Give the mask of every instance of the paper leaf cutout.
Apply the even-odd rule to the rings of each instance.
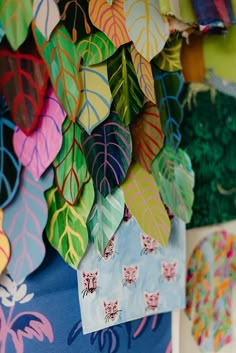
[[[84,156],[81,144],[81,129],[77,123],[73,123],[67,118],[64,123],[62,128],[63,140],[61,149],[54,161],[53,164],[55,172],[55,178],[58,189],[58,191],[67,203],[71,205],[75,205],[79,198],[82,191],[83,185],[88,182],[90,176],[87,170],[86,162]]]
[[[6,36],[13,50],[17,50],[20,45],[24,42],[28,34],[28,28],[33,17],[33,0],[22,0],[18,1],[12,0],[8,0],[6,1],[0,1],[0,16],[1,22],[5,31]]]
[[[135,119],[136,116],[140,111],[143,105],[144,97],[142,90],[140,89],[135,70],[132,61],[130,52],[130,48],[127,46],[122,46],[116,53],[112,58],[108,59],[107,63],[108,67],[108,74],[109,82],[115,108],[121,119],[125,125],[129,125],[131,121]]]
[[[61,148],[62,140],[61,127],[66,115],[57,98],[52,88],[50,86],[45,96],[43,109],[40,115],[38,124],[35,130],[27,137],[18,127],[15,131],[13,138],[14,149],[20,161],[33,175],[36,180],[38,180],[55,158]]]
[[[156,96],[161,120],[162,130],[164,132],[165,140],[166,144],[170,145],[175,149],[177,149],[180,143],[181,139],[181,134],[179,128],[181,122],[183,118],[183,111],[182,106],[179,100],[180,95],[183,88],[183,79],[182,75],[178,72],[167,72],[163,71],[156,66],[155,63],[152,63],[152,67],[155,87]]]
[[[124,12],[123,8],[124,4],[124,0],[113,0],[112,5],[109,5],[106,0],[90,0],[89,5],[89,12],[90,18],[93,24],[99,29],[106,34],[106,35],[113,43],[117,48],[126,43],[130,42],[130,38],[127,32]]]
[[[115,53],[117,49],[114,45],[110,40],[103,32],[97,31],[96,33],[88,35],[88,36],[79,41],[77,47],[77,54],[83,58],[83,63],[85,66],[89,66],[98,64],[102,62],[107,59]]]
[[[94,192],[92,180],[84,186],[83,192],[77,204],[73,206],[69,205],[60,195],[57,188],[52,188],[46,192],[49,213],[48,222],[46,226],[46,232],[50,243],[59,253],[68,264],[76,270],[79,264],[79,263],[85,252],[88,245],[88,233],[86,225],[87,218],[92,207],[94,199]]]
[[[53,177],[53,173],[51,169],[37,182],[33,179],[32,174],[24,168],[21,178],[20,188],[14,200],[4,211],[3,228],[9,239],[11,244],[12,254],[8,266],[8,271],[15,282],[19,282],[35,270],[41,263],[45,254],[45,247],[42,238],[42,233],[46,224],[48,212],[47,205],[44,196],[44,191],[52,185]]]
[[[164,203],[171,209],[175,216],[182,219],[185,222],[189,222],[192,214],[192,208],[194,197],[193,189],[194,183],[194,172],[193,172],[190,159],[186,153],[180,148],[175,152],[170,146],[165,146],[157,156],[152,165],[152,174],[153,174],[161,194]]]
[[[144,94],[151,102],[155,103],[156,101],[154,85],[154,80],[153,80],[151,64],[143,57],[139,53],[135,48],[135,47],[132,43],[131,48],[131,54],[132,60],[137,76],[138,81],[141,88]]]
[[[149,61],[159,53],[163,48],[169,36],[169,27],[167,19],[161,15],[159,7],[158,1],[154,0],[141,0],[137,1],[129,0],[125,0],[124,4],[124,8],[126,19],[127,30],[131,39],[139,53],[148,61]]]
[[[35,39],[38,49],[45,61],[47,65],[51,81],[56,94],[68,115],[69,118],[74,121],[78,113],[81,86],[79,76],[79,69],[80,59],[77,54],[75,45],[73,43],[67,31],[63,26],[57,27],[53,33],[49,42],[47,42],[37,28],[34,25],[33,28]]]
[[[20,177],[21,165],[15,154],[12,141],[15,125],[9,120],[5,117],[7,113],[7,108],[4,101],[2,97],[0,97],[0,208],[7,206],[13,199],[15,195],[19,185]]]
[[[108,243],[116,231],[119,225],[123,218],[124,212],[124,196],[123,191],[118,187],[113,193],[108,195],[104,198],[97,190],[95,204],[92,209],[89,217],[87,223],[89,234],[89,238],[94,244],[97,249],[100,253],[102,255]]]
[[[174,39],[167,41],[167,42],[164,48],[157,56],[154,60],[155,64],[160,68],[165,71],[173,72],[182,70],[182,67],[180,57],[182,43],[182,39]]]
[[[138,162],[149,172],[151,171],[151,166],[152,162],[156,156],[160,151],[163,145],[164,141],[164,136],[162,132],[160,118],[158,109],[156,105],[148,101],[144,106],[139,116],[135,122],[130,126],[131,130],[133,149],[133,155]]]
[[[3,217],[3,212],[1,208],[0,211],[0,275],[6,267],[9,261],[10,255],[10,246],[9,241],[6,235],[3,231],[2,223]]]
[[[1,42],[5,34],[4,28],[3,27],[1,21],[0,22],[0,42]]]
[[[48,79],[47,69],[43,61],[39,56],[32,42],[26,42],[18,51],[14,52],[10,49],[8,43],[5,42],[0,44],[0,90],[6,98],[7,104],[11,113],[13,121],[27,134],[28,134],[34,129],[37,124],[39,114],[42,108],[44,95],[47,87]]]
[[[79,110],[77,121],[84,127],[86,131],[90,134],[95,127],[108,117],[110,110],[112,99],[110,88],[107,75],[107,63],[103,63],[92,67],[81,66],[80,71],[83,88],[81,95]]]
[[[163,246],[167,246],[170,233],[170,221],[167,213],[162,201],[153,176],[143,169],[140,165],[136,163],[131,166],[128,174],[125,180],[121,186],[125,196],[125,202],[131,213],[137,220],[142,230],[156,240]]]
[[[112,193],[116,186],[120,184],[124,179],[132,159],[132,147],[130,131],[121,122],[117,114],[112,112],[108,120],[107,120],[96,128],[90,136],[84,131],[82,133],[82,144],[87,164],[88,169],[93,179],[95,185],[99,192],[105,197],[110,193]]]
[[[60,13],[57,4],[55,0],[33,0],[33,7],[34,21],[36,26],[44,37],[48,40],[50,39],[50,36],[55,27],[56,27],[60,20]]]
[[[88,5],[89,1],[85,0],[59,0],[58,3],[61,15],[61,20],[62,20],[74,43],[88,34],[97,30],[93,25],[89,17],[88,12]]]
[[[111,6],[113,2],[113,0],[107,0],[107,3]]]

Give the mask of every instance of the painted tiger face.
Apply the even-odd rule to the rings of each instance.
[[[176,261],[170,262],[164,262],[164,260],[161,264],[161,274],[163,279],[167,282],[171,282],[175,280],[176,278],[176,271],[177,263]]]
[[[119,314],[118,305],[118,300],[114,300],[116,301],[107,302],[105,301],[103,302],[105,314],[105,320],[106,322],[112,320],[110,321],[114,321],[118,319],[118,312]]]
[[[138,266],[136,265],[132,266],[132,265],[130,266],[124,266],[123,269],[124,284],[126,285],[130,285],[136,282],[138,274]]]
[[[94,271],[96,272],[83,272],[82,274],[84,286],[84,290],[82,290],[86,292],[86,295],[90,293],[90,294],[95,293],[98,287],[98,271]]]
[[[144,294],[146,305],[146,310],[154,311],[159,308],[160,293],[158,290],[157,292],[151,293],[149,293],[145,292]]]

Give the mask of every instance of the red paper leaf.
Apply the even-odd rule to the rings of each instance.
[[[14,122],[27,134],[28,134],[36,127],[43,104],[43,100],[48,81],[48,76],[46,66],[38,54],[33,42],[29,40],[15,52],[11,50],[11,49],[5,39],[0,45],[0,90],[5,97]]]

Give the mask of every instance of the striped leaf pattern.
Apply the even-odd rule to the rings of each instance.
[[[156,240],[163,246],[167,246],[170,233],[170,221],[167,213],[162,201],[153,176],[146,171],[137,163],[135,163],[130,168],[127,177],[121,186],[125,196],[125,202],[131,213],[137,220],[142,230]]]
[[[112,5],[108,5],[107,0],[90,0],[89,5],[89,12],[90,18],[94,25],[96,27],[102,31],[113,43],[117,48],[126,43],[130,42],[130,38],[127,32],[124,11],[123,6],[124,8],[124,0],[113,0]]]
[[[163,50],[153,59],[156,65],[163,70],[171,72],[178,71],[182,70],[182,68],[180,56],[182,44],[182,40],[178,39],[172,39],[168,40]]]
[[[156,102],[156,99],[154,86],[154,82],[152,74],[152,70],[151,65],[136,49],[134,45],[132,43],[131,48],[131,54],[132,60],[137,76],[137,77],[140,87],[147,98],[149,100],[154,103]]]
[[[87,183],[90,177],[87,168],[81,144],[81,130],[80,126],[76,123],[71,122],[67,117],[62,128],[62,133],[63,137],[62,146],[60,151],[54,161],[53,164],[55,172],[55,178],[59,193],[68,204],[72,205],[76,204],[81,194],[84,184]]]
[[[68,264],[75,269],[77,269],[78,265],[86,250],[88,245],[88,233],[86,223],[88,216],[93,204],[94,197],[93,183],[91,179],[85,186],[82,194],[77,204],[73,206],[69,205],[59,194],[57,187],[53,187],[45,193],[48,205],[49,214],[46,229],[47,236],[51,244],[59,253]]]
[[[28,29],[31,21],[33,17],[33,0],[22,0],[18,1],[12,0],[0,1],[0,18],[7,38],[13,50],[17,50],[19,47],[25,40],[28,34]]]
[[[190,159],[186,153],[180,148],[176,151],[169,146],[165,146],[153,162],[152,167],[152,173],[154,176],[164,202],[172,211],[174,215],[186,222],[190,221],[192,213],[192,208],[194,197],[193,189],[194,183],[194,172],[193,172]]]
[[[124,46],[120,48],[112,58],[108,59],[107,66],[108,64],[108,77],[114,104],[115,108],[119,115],[122,121],[125,125],[129,125],[131,121],[135,119],[135,118],[140,111],[143,105],[144,100],[144,96],[138,82],[136,72],[132,63],[131,55],[129,46]]]
[[[99,31],[95,32],[97,33],[92,33],[87,36],[79,41],[77,45],[77,54],[83,58],[83,64],[87,66],[95,65],[100,63],[107,59],[115,53],[117,49],[111,41],[103,32]]]
[[[116,188],[113,193],[103,197],[101,193],[97,191],[96,196],[95,203],[92,209],[89,217],[87,223],[89,234],[89,238],[94,244],[100,254],[102,255],[108,243],[116,231],[119,225],[123,218],[124,212],[124,196],[123,192],[120,188]]]
[[[167,19],[161,15],[158,1],[154,0],[140,0],[136,1],[130,0],[125,0],[124,8],[126,19],[127,30],[130,36],[130,37],[139,53],[148,61],[149,61],[159,53],[163,48],[169,36],[169,27]]]
[[[59,22],[60,20],[60,13],[57,4],[55,0],[34,0],[33,5],[33,11],[34,21],[37,27],[44,37],[48,40],[50,39],[50,36],[52,32]]]
[[[132,147],[130,131],[121,122],[116,113],[112,112],[108,119],[96,128],[90,136],[84,130],[82,133],[82,144],[87,164],[88,169],[93,179],[95,186],[98,190],[105,197],[110,193],[112,193],[116,186],[122,182],[126,176],[127,171],[131,162],[132,154]]]
[[[130,126],[131,130],[133,149],[133,155],[136,160],[149,172],[151,171],[151,166],[152,162],[156,156],[160,151],[163,145],[164,141],[164,136],[162,132],[160,118],[158,109],[156,105],[151,102],[147,102],[144,106],[139,116],[135,122]]]
[[[0,275],[6,267],[9,261],[10,255],[10,246],[8,238],[4,232],[2,222],[3,224],[3,211],[4,210],[0,209]]]
[[[112,99],[107,73],[107,65],[105,61],[104,63],[91,67],[81,65],[80,70],[81,80],[83,88],[81,92],[81,96],[78,116],[77,117],[77,121],[84,127],[86,131],[90,134],[95,127],[108,117],[110,110]]]
[[[74,122],[78,113],[81,87],[79,75],[79,69],[80,59],[76,51],[76,48],[64,26],[58,26],[52,35],[50,41],[46,41],[45,39],[38,29],[33,24],[34,37],[40,53],[47,65],[52,85],[53,85],[55,92],[68,116]]]

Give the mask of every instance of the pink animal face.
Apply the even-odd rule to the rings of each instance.
[[[158,291],[159,292],[149,293],[145,292],[144,297],[145,295],[145,301],[147,306],[146,309],[147,310],[155,311],[159,306],[160,292]]]
[[[104,306],[105,314],[105,320],[106,322],[110,320],[113,321],[115,321],[118,317],[118,311],[119,313],[118,306],[118,300],[113,301],[115,302],[103,302]]]
[[[138,266],[136,265],[134,266],[124,266],[123,268],[124,284],[130,285],[136,282],[138,274]]]
[[[82,274],[83,278],[84,288],[82,292],[86,295],[90,293],[92,294],[92,293],[96,292],[96,291],[98,287],[97,280],[98,282],[98,271],[94,271],[96,272],[83,272]]]
[[[143,252],[146,254],[152,254],[156,252],[159,246],[158,244],[151,236],[142,234],[142,242]]]
[[[102,257],[103,259],[107,260],[111,258],[113,256],[114,252],[114,248],[115,236],[113,235],[109,242],[104,250]]]
[[[162,277],[165,281],[169,282],[173,281],[176,277],[176,272],[177,262],[175,261],[173,262],[168,263],[166,262],[162,262],[161,265],[161,269]]]

